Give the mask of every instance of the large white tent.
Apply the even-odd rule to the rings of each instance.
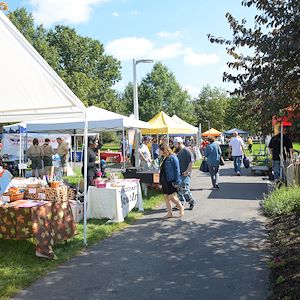
[[[88,127],[84,105],[40,55],[2,12],[0,10],[0,81],[1,85],[0,94],[0,123],[9,122],[13,122],[45,118],[62,117],[69,115],[76,117],[85,117],[84,137],[87,142],[87,135]],[[84,243],[86,243],[86,214],[85,212],[84,225]],[[84,207],[86,213],[87,203],[86,198],[87,185],[85,180],[85,193]],[[84,169],[85,178],[87,174],[87,168]],[[84,159],[87,163],[87,150]]]
[[[63,81],[24,37],[0,10],[0,57],[0,81],[1,85],[0,96],[0,122],[11,122],[54,117],[54,115],[58,118],[62,115],[82,116],[85,109],[84,105],[67,86]]]

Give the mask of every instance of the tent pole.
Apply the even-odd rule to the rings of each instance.
[[[22,162],[22,139],[21,130],[21,126],[19,126],[19,174],[20,178],[22,175],[22,171],[20,167],[20,166]]]
[[[202,125],[203,124],[199,123],[198,132],[198,144],[199,150],[201,148],[202,138]]]
[[[125,135],[124,124],[122,128],[122,132],[123,148],[123,154],[122,152],[123,158],[123,163],[124,173],[126,170],[126,161],[125,157],[126,153],[125,148],[126,143],[125,142]]]
[[[73,151],[74,151],[73,154],[74,152],[73,157],[73,169],[75,174],[76,162],[76,130],[74,130],[74,138],[73,143],[74,141],[73,146],[74,144]]]
[[[281,121],[281,125],[280,140],[280,178],[283,179],[283,166],[284,168],[283,159],[284,159],[283,154],[283,121]]]
[[[85,112],[85,118],[84,137],[84,145],[85,149],[84,154],[84,245],[87,245],[87,187],[88,189],[87,180],[87,163],[88,153],[87,155],[88,149],[87,150],[88,144],[88,125],[87,112]]]
[[[28,159],[27,154],[27,150],[28,146],[27,148],[28,140],[28,134],[26,129],[25,142],[24,146],[25,150],[24,158],[27,158],[23,161],[25,161],[26,164]],[[26,170],[25,173],[26,175]]]

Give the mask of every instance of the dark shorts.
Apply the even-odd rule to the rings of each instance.
[[[54,165],[52,163],[52,157],[45,157],[43,158],[44,166],[45,167]]]
[[[42,159],[37,157],[35,157],[31,158],[31,160],[32,162],[31,167],[33,170],[38,169],[42,169],[43,167],[42,163]]]
[[[62,156],[60,157],[61,161],[61,166],[63,167],[67,167],[67,163],[69,158],[68,155],[65,157]]]

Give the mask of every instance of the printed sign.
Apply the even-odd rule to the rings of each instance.
[[[132,183],[121,188],[120,192],[121,200],[121,204],[123,215],[124,216],[126,216],[128,213],[130,211],[135,207],[138,199],[138,196],[137,183]]]

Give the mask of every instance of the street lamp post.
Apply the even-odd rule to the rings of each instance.
[[[211,121],[207,120],[208,124],[209,134],[210,134],[211,127],[210,126],[210,122]]]
[[[137,60],[133,59],[133,90],[134,110],[134,116],[136,120],[139,120],[139,114],[138,95],[138,91],[136,73],[136,66],[140,63],[153,63],[153,60],[147,59],[143,59]],[[138,168],[139,166],[139,158],[138,154],[139,144],[139,131],[137,128],[135,131],[135,142],[134,140],[135,146],[135,167]]]

